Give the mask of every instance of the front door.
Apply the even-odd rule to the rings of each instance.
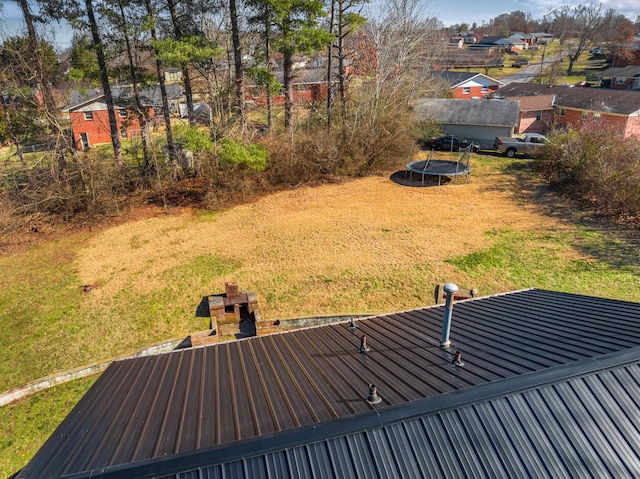
[[[81,146],[83,151],[86,151],[90,149],[90,145],[88,135],[88,133],[80,133]]]

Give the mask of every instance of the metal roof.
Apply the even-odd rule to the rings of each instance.
[[[414,109],[418,120],[431,120],[443,124],[478,126],[490,126],[513,127],[517,125],[519,109],[517,101],[502,100],[498,101],[483,99],[420,99]]]
[[[501,478],[607,478],[640,477],[640,400],[636,392],[640,382],[640,364],[635,361],[617,367],[490,400],[453,408],[297,446],[228,461],[215,465],[171,475],[174,479],[202,478],[256,478],[332,477],[355,478]],[[629,360],[612,356],[606,359],[610,361]],[[639,350],[634,347],[633,356],[638,357]]]
[[[637,359],[640,342],[640,304],[534,289],[455,303],[451,331],[452,348],[440,348],[443,306],[406,311],[359,320],[354,332],[347,322],[117,362],[108,368],[18,477],[38,478],[63,476],[86,477],[107,473],[107,477],[161,477],[205,468],[208,473],[196,477],[215,477],[226,468],[240,467],[246,474],[226,477],[267,477],[273,467],[290,467],[311,468],[318,461],[318,474],[298,472],[274,477],[332,477],[332,463],[314,455],[333,450],[351,461],[364,461],[368,453],[378,473],[375,477],[415,477],[398,472],[399,462],[416,461],[416,453],[404,446],[392,455],[390,446],[412,441],[411,430],[435,422],[426,435],[415,435],[415,441],[436,441],[420,453],[440,463],[448,477],[468,477],[466,460],[486,471],[477,477],[514,477],[482,468],[504,468],[503,450],[519,451],[507,438],[528,434],[538,461],[546,465],[545,451],[534,445],[543,420],[545,432],[561,423],[585,425],[583,416],[574,416],[564,402],[578,408],[569,394],[576,386],[560,387],[565,379],[615,365],[615,361]],[[498,401],[520,397],[520,391],[544,386],[555,392],[539,406],[562,408],[532,422],[497,415]],[[562,458],[570,457],[572,437],[564,431],[549,442]],[[479,451],[474,438],[490,438],[487,428],[496,428],[494,451]],[[612,461],[605,449],[597,448],[598,460],[580,455],[593,452],[586,449],[575,452],[584,463]],[[383,401],[375,406],[366,402],[369,384],[376,384]],[[489,424],[478,414],[484,407],[500,419]],[[462,351],[464,367],[452,366],[454,350]],[[369,353],[358,353],[362,334],[366,334]],[[590,406],[608,409],[610,405],[592,398]],[[619,381],[610,383],[611,394],[618,395]],[[446,473],[457,468],[463,471],[460,475]],[[351,448],[358,451],[356,459],[349,456]],[[492,453],[494,461],[478,456]],[[450,435],[458,427],[462,433]]]

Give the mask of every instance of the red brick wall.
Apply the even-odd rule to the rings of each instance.
[[[293,92],[293,99],[294,103],[303,102],[309,102],[319,100],[327,99],[327,83],[322,84],[315,84],[307,85],[305,90],[301,91],[295,88]],[[246,101],[252,101],[257,105],[262,106],[266,106],[266,95],[264,87],[252,87],[247,89],[247,93],[245,97]],[[284,105],[285,99],[284,94],[272,95],[272,105]]]
[[[518,126],[516,130],[519,133],[543,133],[549,129],[550,129],[553,124],[554,119],[554,115],[553,111],[550,110],[546,111],[541,111],[540,120],[537,120],[537,112],[533,111],[529,112],[521,112],[518,121]]]
[[[463,99],[482,98],[487,95],[497,90],[497,86],[489,86],[487,92],[482,92],[482,86],[473,86],[469,88],[469,93],[464,93],[464,88],[460,87],[453,90],[453,97],[456,99]]]
[[[92,111],[93,118],[86,121],[84,112],[71,111],[69,114],[72,128],[74,143],[77,149],[82,149],[81,137],[81,133],[87,133],[90,145],[92,146],[111,142],[108,114],[107,110]],[[119,133],[125,125],[126,129],[126,138],[132,138],[136,136],[140,133],[140,124],[135,114],[129,110],[126,117],[121,117],[118,111],[116,111],[116,120]],[[149,118],[153,118],[153,109],[149,110]],[[121,140],[124,137],[120,136]]]
[[[618,132],[621,136],[626,137],[632,134],[640,134],[640,127],[637,119],[629,119],[626,117],[613,115],[609,115],[602,113],[599,120],[593,120],[593,112],[588,112],[588,117],[585,119],[582,118],[582,112],[577,110],[566,110],[565,115],[555,117],[557,123],[566,124],[578,129],[587,124],[600,124],[604,128],[611,129],[615,132]]]

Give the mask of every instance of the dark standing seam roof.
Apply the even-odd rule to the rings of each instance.
[[[609,450],[585,440],[595,438],[582,421],[602,404],[600,396],[588,397],[585,387],[559,384],[489,402],[493,390],[509,394],[511,387],[536,387],[547,381],[560,381],[585,361],[592,368],[593,358],[640,346],[640,304],[539,290],[529,290],[457,303],[454,308],[451,338],[455,346],[448,350],[439,347],[443,309],[439,306],[359,320],[355,333],[344,323],[116,362],[109,367],[18,477],[39,478],[94,471],[86,477],[112,465],[113,477],[131,477],[137,465],[143,471],[191,471],[195,465],[212,465],[230,461],[235,453],[244,457],[257,454],[267,445],[287,450],[207,469],[214,477],[227,468],[239,468],[245,473],[226,477],[280,477],[335,477],[335,469],[349,461],[354,472],[341,477],[414,477],[407,468],[423,468],[426,461],[446,477],[514,477],[502,471],[519,465],[499,459],[508,451],[518,457],[526,450],[550,456],[518,459],[527,467],[560,468],[559,475],[585,467],[586,459],[600,464],[611,459]],[[372,408],[365,400],[369,384],[376,384],[384,402]],[[425,442],[425,448],[406,457],[406,443]],[[464,368],[451,365],[455,348],[463,352]],[[358,350],[363,332],[372,351],[362,355]],[[447,411],[459,398],[465,398],[470,405]],[[503,446],[476,447],[489,437]],[[556,456],[582,463],[555,464]],[[291,476],[274,474],[272,470],[286,467]],[[551,451],[536,445],[546,437]],[[427,416],[407,421],[422,409]],[[638,413],[626,420],[635,427]],[[480,414],[497,419],[490,425]],[[589,403],[576,405],[573,396]],[[570,442],[581,433],[584,441]],[[248,467],[261,471],[252,476]],[[543,417],[530,412],[544,410]],[[341,433],[343,438],[325,439]],[[530,448],[517,447],[517,440]],[[563,423],[575,428],[569,433]]]
[[[586,376],[485,402],[385,425],[346,435],[216,465],[167,477],[182,479],[194,477],[274,478],[319,477],[372,478],[528,478],[640,478],[640,403],[636,391],[640,383],[640,364],[633,363]],[[326,475],[315,475],[309,471],[327,471]],[[301,461],[305,466],[303,472],[295,465]]]

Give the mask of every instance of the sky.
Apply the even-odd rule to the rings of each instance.
[[[589,1],[569,0],[532,0],[528,2],[517,0],[422,0],[425,14],[439,18],[446,26],[465,23],[471,26],[474,22],[479,25],[504,13],[508,13],[520,10],[526,13],[530,13],[534,19],[541,19],[549,10],[565,5],[587,4]],[[21,11],[14,1],[6,0],[0,0],[1,9],[0,14],[0,38],[15,34],[24,28]],[[602,0],[605,9],[611,8],[635,21],[640,14],[640,0]],[[57,48],[63,49],[70,45],[72,34],[70,26],[57,24],[45,33],[45,37]]]
[[[530,13],[534,19],[541,19],[548,11],[563,5],[577,6],[581,4],[586,5],[591,3],[587,0],[532,0],[528,2],[516,0],[424,0],[426,9],[443,22],[446,26],[465,23],[471,26],[474,22],[479,25],[504,13],[519,11]],[[612,9],[628,17],[631,21],[635,21],[640,13],[640,0],[604,0],[595,4],[602,3],[605,10]]]

